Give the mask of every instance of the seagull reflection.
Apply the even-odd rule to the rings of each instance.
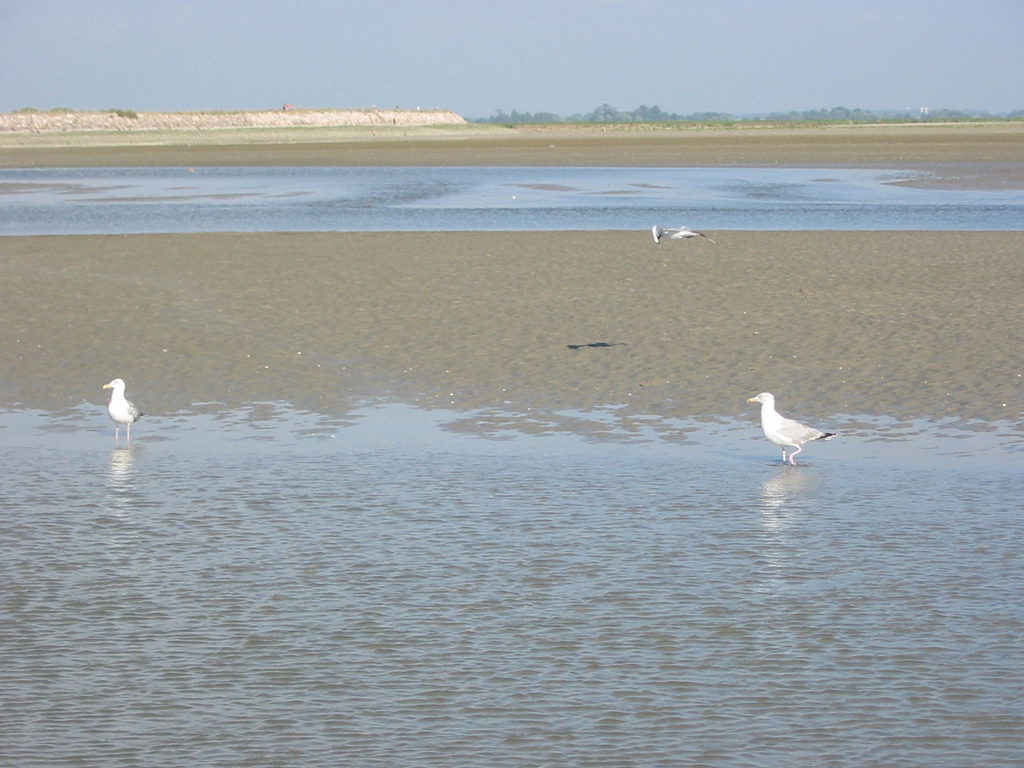
[[[774,475],[762,484],[761,493],[761,501],[762,511],[774,518],[774,525],[778,524],[777,513],[781,511],[791,503],[805,494],[811,484],[811,475],[807,473],[795,472],[788,466],[781,469]],[[766,520],[765,525],[772,524]]]
[[[134,449],[127,447],[117,447],[111,453],[110,465],[107,474],[107,492],[106,497],[108,510],[117,513],[123,513],[129,511],[131,495],[134,489],[134,474],[132,467],[135,458]]]
[[[120,447],[114,449],[111,454],[111,463],[108,477],[112,482],[112,484],[122,484],[130,475],[132,465],[134,461],[134,450],[126,447]]]

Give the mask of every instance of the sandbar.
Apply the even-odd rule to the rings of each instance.
[[[882,167],[929,171],[935,184],[976,188],[1024,188],[1024,122],[858,125],[801,128],[749,125],[734,128],[700,127],[535,125],[512,127],[477,125],[400,128],[318,128],[161,131],[134,133],[0,133],[0,168],[127,166],[371,166],[502,165],[507,166],[764,167]]]
[[[516,417],[548,423],[566,413],[614,409],[620,421],[751,418],[745,398],[762,390],[774,391],[785,410],[817,423],[847,415],[978,424],[1004,423],[1017,433],[1024,428],[1024,298],[1024,232],[710,232],[716,241],[654,243],[645,227],[634,232],[238,233],[0,238],[1,406],[54,410],[103,401],[100,386],[118,375],[149,414],[274,401],[333,416],[380,399]],[[50,167],[76,165],[493,165],[899,167],[934,170],[930,183],[970,187],[1024,188],[1024,125],[1013,123],[744,130],[665,130],[473,126],[402,131],[242,135],[230,132],[142,137],[87,136],[0,142],[0,167]]]
[[[1024,384],[1020,352],[1024,345],[1024,232],[715,232],[715,241],[654,243],[647,231],[631,232],[376,233],[216,233],[164,235],[7,237],[2,239],[0,406],[56,410],[104,399],[100,387],[116,375],[129,381],[129,390],[150,414],[185,412],[203,403],[229,408],[270,400],[329,415],[343,415],[358,404],[385,399],[439,407],[555,418],[559,412],[615,408],[619,418],[703,419],[749,417],[746,397],[767,389],[804,418],[826,421],[847,413],[910,419],[1005,422],[1020,431]]]

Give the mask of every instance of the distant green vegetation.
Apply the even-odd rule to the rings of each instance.
[[[14,114],[67,114],[75,111],[71,109],[62,107],[51,108],[47,110],[42,110],[32,107],[25,107],[15,111]]]
[[[472,120],[478,123],[493,123],[509,125],[539,123],[682,123],[724,127],[749,122],[839,124],[893,122],[936,122],[990,120],[1024,120],[1024,109],[1001,115],[994,115],[984,112],[968,112],[950,109],[878,110],[852,109],[840,106],[827,109],[768,113],[761,115],[749,115],[735,116],[727,113],[709,112],[697,112],[685,115],[666,112],[657,106],[642,105],[632,111],[623,111],[607,104],[602,104],[589,113],[564,117],[548,112],[496,111],[491,117]]]
[[[23,107],[13,112],[13,114],[71,114],[79,111],[68,108],[59,107],[42,110],[32,107]],[[104,110],[104,113],[114,114],[120,117],[134,119],[138,119],[139,115],[133,110],[129,109],[111,109]]]

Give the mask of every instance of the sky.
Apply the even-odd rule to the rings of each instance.
[[[0,110],[69,108],[79,110],[194,111],[275,109],[288,102],[298,108],[444,108],[472,119],[510,111],[582,114],[604,103],[624,110],[656,105],[668,113],[722,112],[739,115],[835,107],[890,109],[949,108],[1004,113],[1024,108],[1024,0],[400,0],[0,0]]]

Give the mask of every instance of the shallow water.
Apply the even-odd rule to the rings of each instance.
[[[244,167],[218,168],[0,169],[0,235],[153,233],[215,231],[485,231],[508,230],[625,230],[684,225],[715,230],[1018,230],[1024,225],[1024,191],[931,188],[926,170],[755,168],[332,167],[328,168]]]
[[[262,404],[245,411],[148,417],[138,424],[130,447],[115,448],[102,407],[85,406],[58,415],[19,411],[0,414],[0,475],[5,536],[0,540],[0,627],[5,663],[0,669],[0,744],[10,765],[595,766],[1020,765],[1024,634],[1020,444],[999,431],[847,420],[842,437],[807,448],[801,467],[784,467],[755,422],[678,425],[668,441],[656,429],[579,434],[498,417],[376,405],[337,419],[293,412],[282,404]],[[602,414],[571,414],[602,423]]]
[[[265,402],[237,412],[197,404],[197,413],[150,415],[136,426],[131,447],[115,447],[102,406],[0,413],[0,652],[0,763],[21,766],[583,766],[720,765],[763,766],[1020,765],[1024,628],[1020,558],[1024,455],[1018,431],[1004,424],[882,423],[852,414],[828,424],[841,438],[805,449],[800,467],[785,467],[751,420],[692,424],[604,412],[551,414],[455,413],[381,404],[332,419]],[[758,169],[278,169],[0,170],[0,234],[283,230],[624,229],[681,223],[713,229],[1020,229],[1022,193],[923,189],[892,185],[904,176],[891,172]]]

